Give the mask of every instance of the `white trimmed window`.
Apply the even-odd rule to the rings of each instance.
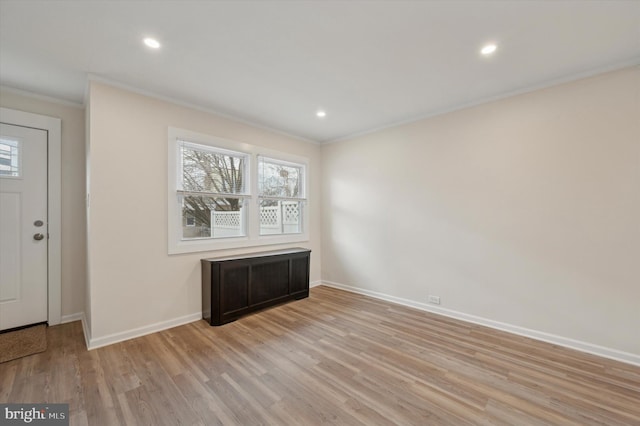
[[[172,254],[308,241],[307,227],[308,219],[306,205],[308,163],[306,159],[237,142],[212,137],[169,127],[168,172],[168,252]]]
[[[246,235],[246,214],[245,201],[250,195],[245,189],[249,156],[243,153],[178,140],[180,168],[177,191],[182,202],[182,240],[208,238],[220,238],[241,237]]]
[[[262,156],[258,156],[258,170],[260,225],[260,235],[299,234],[303,232],[303,212],[305,201],[305,165]]]

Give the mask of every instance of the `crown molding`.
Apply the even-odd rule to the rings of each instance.
[[[58,98],[33,92],[4,85],[0,85],[0,91],[6,92],[47,102],[55,103],[61,105],[80,109],[84,109],[84,104]]]
[[[159,94],[158,93],[126,84],[98,75],[89,73],[87,77],[88,81],[87,86],[93,81],[128,91],[145,96],[184,107],[211,114],[233,121],[256,128],[281,135],[302,142],[318,145],[318,141],[313,140],[285,132],[281,130],[237,117],[217,110],[193,103],[185,101],[172,97]],[[88,96],[88,93],[85,93],[85,103]]]
[[[482,98],[474,101],[463,103],[440,109],[421,115],[406,120],[402,120],[378,127],[354,133],[337,138],[319,142],[321,145],[325,145],[347,141],[388,129],[405,125],[457,111],[504,99],[576,81],[628,68],[640,67],[640,56],[629,60],[576,73],[569,74],[536,84],[505,92],[495,95]]]

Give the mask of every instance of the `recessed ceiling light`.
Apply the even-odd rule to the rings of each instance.
[[[490,55],[496,51],[497,47],[497,45],[493,44],[488,44],[483,47],[480,52],[484,55]]]
[[[145,38],[143,41],[145,45],[151,48],[156,49],[160,48],[161,45],[160,44],[156,39],[150,38]]]
[[[326,112],[322,110],[318,110],[316,114],[318,118],[322,118],[326,117]]]

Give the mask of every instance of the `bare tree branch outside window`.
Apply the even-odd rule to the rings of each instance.
[[[183,190],[188,191],[211,192],[222,194],[242,194],[244,189],[244,158],[220,153],[205,151],[183,146],[181,150],[182,158],[183,182]],[[242,199],[230,196],[226,197],[196,196],[189,195],[183,198],[183,218],[194,218],[196,227],[210,228],[211,211],[239,211],[242,203]]]
[[[260,195],[264,196],[273,197],[294,198],[301,196],[302,176],[300,168],[298,167],[263,161],[260,168]],[[277,204],[277,200],[272,200],[273,203]]]

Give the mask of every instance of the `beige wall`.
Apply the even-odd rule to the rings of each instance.
[[[640,69],[635,67],[485,104],[322,147],[323,280],[425,303],[429,294],[442,297],[442,308],[630,353],[640,355],[640,104]]]
[[[85,132],[84,109],[80,107],[69,106],[35,97],[17,93],[3,88],[0,92],[0,106],[37,114],[45,115],[61,119],[62,140],[61,149],[62,164],[61,179],[62,191],[61,210],[62,214],[61,263],[61,312],[63,316],[81,313],[84,309],[86,262],[84,190],[85,174],[85,152],[84,148]]]
[[[198,313],[201,309],[200,259],[216,255],[268,250],[275,247],[264,247],[168,256],[167,251],[167,155],[168,127],[176,127],[307,157],[310,161],[310,186],[309,203],[311,224],[308,244],[291,244],[277,247],[304,246],[312,249],[311,281],[320,280],[320,150],[319,146],[210,114],[126,91],[92,81],[89,92],[90,195],[89,239],[91,338],[97,341],[108,336]]]
[[[210,114],[92,82],[86,122],[90,139],[91,191],[88,260],[85,225],[85,116],[84,109],[1,90],[0,106],[62,118],[62,315],[87,312],[89,329],[94,339],[187,316],[200,311],[200,257],[264,250],[268,247],[167,256],[166,144],[169,125],[310,158],[311,239],[307,246],[313,250],[311,281],[321,279],[422,303],[430,294],[442,297],[442,308],[639,355],[637,331],[640,327],[640,162],[640,69],[636,67],[558,86],[389,129],[321,147]],[[87,273],[92,287],[84,292]]]

